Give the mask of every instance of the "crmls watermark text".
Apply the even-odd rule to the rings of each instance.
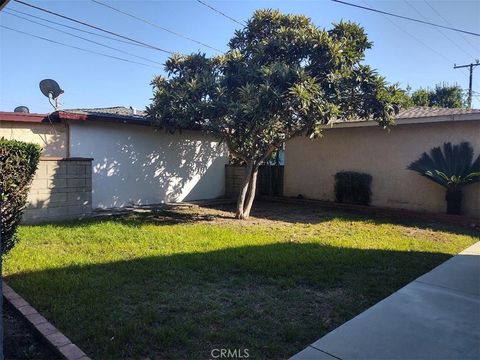
[[[219,348],[216,348],[211,350],[211,355],[212,359],[245,359],[249,358],[249,351],[248,349],[244,349],[238,348],[240,349]]]

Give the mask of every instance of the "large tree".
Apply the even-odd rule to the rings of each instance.
[[[413,92],[411,96],[412,104],[414,106],[427,106],[432,107],[455,108],[462,108],[466,105],[464,92],[459,85],[449,85],[444,83],[442,84],[437,84],[435,89],[425,89],[421,88]]]
[[[260,164],[285,142],[296,136],[305,135],[313,138],[321,135],[321,126],[339,119],[373,119],[384,127],[391,125],[398,110],[398,88],[394,85],[390,85],[369,66],[362,64],[365,50],[372,46],[361,26],[348,22],[340,22],[328,31],[315,26],[308,17],[297,15],[286,15],[274,10],[260,10],[255,12],[244,28],[236,31],[228,45],[229,49],[225,54],[209,58],[203,54],[175,55],[168,59],[165,65],[167,77],[159,76],[152,81],[154,95],[152,103],[147,109],[155,125],[169,130],[198,128],[214,134],[228,145],[230,153],[246,163],[245,177],[238,199],[236,216],[241,219],[248,218],[255,195],[257,174]]]

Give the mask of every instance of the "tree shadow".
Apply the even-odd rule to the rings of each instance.
[[[368,250],[327,246],[318,244],[275,243],[270,245],[237,247],[214,251],[146,257],[92,264],[95,254],[88,254],[76,264],[70,264],[47,270],[20,271],[7,277],[8,283],[13,287],[93,358],[119,358],[192,359],[211,358],[210,351],[215,348],[248,349],[252,358],[282,359],[291,356],[315,340],[449,258],[448,254],[427,252]]]
[[[254,203],[250,220],[235,220],[235,203],[218,203],[199,205],[181,204],[158,204],[146,206],[132,206],[114,210],[97,211],[93,218],[63,222],[59,225],[57,221],[49,224],[65,227],[89,226],[104,221],[113,221],[130,226],[140,226],[144,224],[151,224],[159,226],[182,224],[188,224],[205,223],[215,225],[232,225],[241,226],[264,225],[270,227],[296,225],[316,225],[324,223],[335,222],[349,223],[351,225],[364,223],[378,225],[396,225],[404,227],[407,234],[413,236],[420,234],[427,236],[436,237],[438,232],[479,237],[480,233],[476,228],[438,222],[360,213],[353,211],[328,209],[318,205],[281,203],[259,200]]]
[[[59,123],[54,120],[52,122],[46,117],[43,124],[36,126],[31,126],[31,124],[25,123],[16,123],[15,125],[16,129],[23,129],[30,132],[38,138],[42,146],[42,156],[61,157],[67,157],[67,129],[65,124]]]
[[[435,221],[417,220],[409,218],[375,214],[366,214],[355,210],[326,208],[320,204],[300,204],[272,202],[260,199],[255,201],[251,213],[252,218],[269,220],[275,222],[281,222],[295,224],[308,224],[313,225],[327,222],[337,220],[348,222],[366,222],[380,225],[391,224],[432,231],[440,231],[462,235],[480,236],[480,232],[476,228],[445,223]],[[231,214],[229,215],[222,215],[226,218],[234,218],[235,206],[231,204],[215,205],[205,207]]]
[[[180,134],[170,134],[149,126],[124,126],[116,124],[96,123],[84,128],[81,124],[75,124],[71,142],[73,156],[93,157],[93,208],[109,208],[149,204],[195,200],[220,197],[224,192],[224,166],[228,160],[226,146],[213,137],[204,135],[198,132],[185,131]],[[90,130],[93,125],[96,131]],[[105,142],[105,135],[109,140]]]
[[[148,210],[139,211],[137,210],[127,211],[120,216],[114,217],[115,220],[123,224],[128,225],[139,226],[143,224],[167,225],[184,224],[193,224],[201,222],[215,222],[220,219],[227,220],[234,220],[234,215],[213,214],[202,212],[196,212],[194,208],[187,210],[181,210],[177,207],[165,206],[160,205]]]

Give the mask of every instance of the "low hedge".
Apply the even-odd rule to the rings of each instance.
[[[345,171],[343,172],[339,172],[335,174],[335,182],[334,189],[336,201],[342,203],[348,203],[364,205],[369,205],[371,201],[371,188],[372,176],[368,174],[350,171]]]
[[[0,140],[0,230],[2,250],[3,255],[9,252],[14,246],[16,242],[15,232],[20,222],[23,210],[26,204],[29,186],[36,171],[39,162],[41,149],[39,145],[1,138]]]

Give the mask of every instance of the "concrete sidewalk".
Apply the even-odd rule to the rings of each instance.
[[[291,358],[296,360],[315,359],[436,359],[480,359],[480,241],[404,287],[318,340]]]

